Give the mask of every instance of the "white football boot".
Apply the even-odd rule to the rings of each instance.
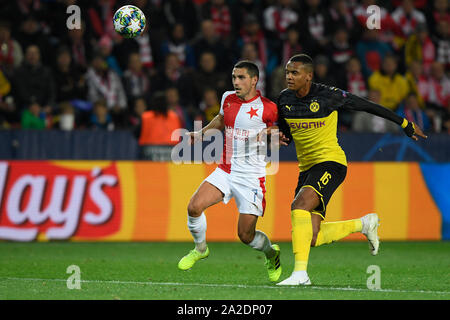
[[[375,213],[369,213],[361,218],[362,224],[362,230],[361,232],[367,237],[369,244],[370,251],[373,256],[377,255],[379,248],[379,238],[377,233],[380,219],[379,219],[377,214]]]
[[[306,271],[294,271],[289,278],[288,278],[277,284],[278,285],[282,286],[284,285],[288,286],[299,285],[311,285],[311,282]]]

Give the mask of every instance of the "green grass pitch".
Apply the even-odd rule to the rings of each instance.
[[[211,254],[207,259],[199,261],[190,271],[178,271],[177,266],[178,260],[194,246],[190,243],[73,243],[69,242],[27,243],[0,242],[0,299],[127,299],[176,300],[193,299],[222,300],[226,299],[239,300],[344,299],[450,299],[450,242],[381,242],[379,255],[374,257],[370,255],[366,242],[340,242],[311,249],[308,271],[313,285],[309,287],[278,287],[268,281],[262,253],[255,251],[240,243],[209,243]],[[290,243],[280,243],[283,272],[280,281],[289,276],[293,267],[293,255]],[[67,279],[72,275],[66,272],[70,265],[79,266],[81,273],[81,289],[67,289]],[[366,271],[370,265],[379,266],[381,290],[370,290],[367,286],[368,279],[372,274]]]

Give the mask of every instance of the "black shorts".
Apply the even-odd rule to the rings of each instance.
[[[344,180],[346,176],[347,168],[346,166],[332,161],[326,161],[313,166],[309,169],[300,173],[298,179],[298,183],[296,188],[294,198],[302,187],[308,187],[313,188],[319,196],[321,202],[318,207],[313,210],[314,212],[319,213],[323,218],[325,217],[326,207],[333,193]]]

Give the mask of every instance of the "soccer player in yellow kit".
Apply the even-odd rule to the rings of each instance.
[[[278,124],[280,131],[280,143],[284,145],[293,140],[295,144],[300,172],[294,200],[291,205],[292,241],[295,263],[294,270],[290,277],[277,285],[311,285],[307,272],[307,267],[310,247],[315,247],[341,239],[354,232],[361,232],[367,237],[372,255],[377,255],[379,247],[379,239],[377,233],[379,222],[377,214],[372,213],[358,219],[334,222],[324,222],[327,204],[335,190],[345,179],[347,168],[346,155],[338,143],[337,134],[338,111],[342,109],[367,112],[395,122],[402,127],[406,135],[418,141],[418,137],[427,138],[415,123],[407,121],[386,108],[337,88],[327,86],[313,82],[313,61],[308,55],[300,54],[292,57],[288,62],[285,69],[287,88],[280,93],[277,103],[279,117]],[[269,136],[273,127],[266,131]]]

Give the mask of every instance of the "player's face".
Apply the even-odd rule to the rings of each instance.
[[[250,97],[256,93],[256,85],[258,78],[256,77],[251,77],[248,72],[245,68],[234,68],[232,72],[232,83],[238,97],[243,100],[249,100]]]
[[[312,72],[307,68],[300,62],[290,62],[286,65],[285,72],[286,80],[288,89],[296,91],[303,89],[312,79]]]

